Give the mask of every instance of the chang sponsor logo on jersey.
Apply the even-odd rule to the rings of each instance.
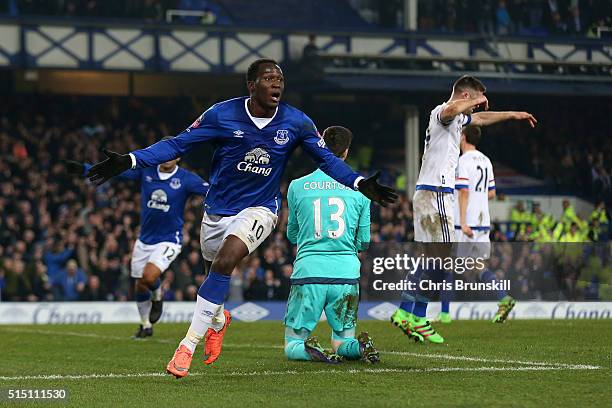
[[[243,160],[237,164],[237,169],[240,171],[249,172],[262,175],[267,177],[271,174],[272,168],[270,167],[262,167],[269,165],[270,161],[270,156],[267,151],[259,147],[248,151]]]
[[[168,212],[171,206],[167,204],[167,195],[165,191],[161,189],[159,189],[152,192],[150,200],[147,203],[147,207],[149,208],[161,210],[165,212]]]

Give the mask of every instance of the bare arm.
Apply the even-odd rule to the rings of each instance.
[[[471,229],[467,224],[467,214],[466,216],[467,211],[469,195],[469,188],[463,188],[458,191],[459,209],[460,221],[461,231],[469,237],[473,237],[473,233]]]
[[[444,123],[451,121],[454,117],[463,112],[471,108],[473,108],[483,104],[486,111],[488,108],[488,101],[486,96],[482,95],[478,97],[471,99],[464,99],[452,101],[447,103],[447,104],[440,114],[440,120]]]
[[[496,190],[494,189],[492,189],[488,191],[488,200],[493,200],[491,199],[495,198],[496,194]]]
[[[534,116],[527,112],[504,111],[506,112],[479,112],[472,115],[472,119],[471,124],[477,126],[488,126],[500,122],[510,120],[527,120],[532,128],[536,127],[537,121]]]

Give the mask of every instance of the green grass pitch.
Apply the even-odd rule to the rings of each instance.
[[[221,407],[238,406],[321,407],[434,406],[567,407],[612,406],[612,321],[558,320],[554,321],[510,321],[502,325],[481,321],[458,321],[438,327],[447,340],[445,345],[413,344],[388,322],[368,321],[359,323],[359,329],[369,331],[381,352],[382,362],[376,365],[354,362],[332,365],[307,362],[288,362],[282,350],[283,328],[280,322],[233,323],[228,330],[222,355],[212,367],[205,366],[201,361],[202,346],[197,349],[189,377],[179,380],[164,373],[165,366],[189,324],[160,324],[155,326],[155,337],[137,342],[129,339],[136,326],[128,325],[0,326],[1,363],[0,368],[0,391],[11,388],[68,389],[70,406],[180,406]],[[316,333],[323,344],[329,344],[329,331],[322,321]],[[20,402],[11,406],[43,406],[40,402]],[[10,406],[5,399],[0,405]]]

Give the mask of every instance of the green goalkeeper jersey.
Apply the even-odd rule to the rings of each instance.
[[[289,212],[287,234],[290,243],[297,244],[298,250],[291,279],[293,284],[320,283],[356,283],[359,277],[360,263],[356,252],[367,249],[370,239],[370,200],[360,193],[340,184],[322,171],[318,169],[312,173],[291,182],[287,194]]]

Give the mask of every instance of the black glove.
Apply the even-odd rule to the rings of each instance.
[[[62,160],[62,164],[63,164],[68,174],[79,176],[84,176],[85,169],[85,165],[82,163],[77,161],[71,160]]]
[[[379,184],[377,180],[380,176],[380,172],[376,172],[375,174],[365,179],[360,180],[358,184],[358,190],[364,195],[384,207],[394,203],[398,199],[398,195],[396,194],[395,190],[387,186]]]
[[[129,155],[122,155],[107,149],[103,149],[104,154],[107,156],[107,159],[92,166],[88,173],[88,177],[91,182],[99,186],[112,178],[131,168],[132,164],[131,159]]]

